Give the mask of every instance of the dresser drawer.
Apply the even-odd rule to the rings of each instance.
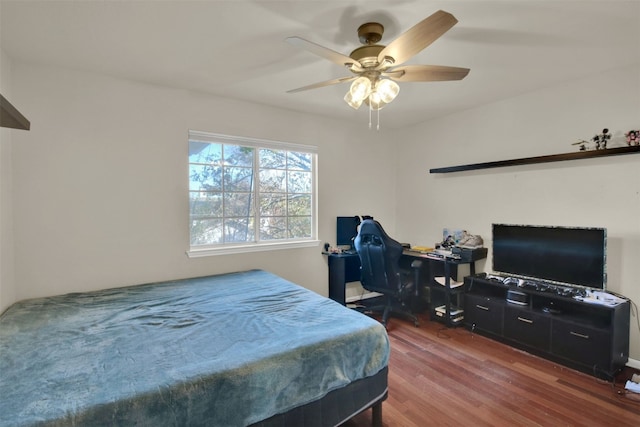
[[[551,320],[549,316],[541,313],[537,313],[517,307],[508,306],[505,308],[504,325],[504,336],[510,339],[526,345],[531,346],[544,351],[549,351],[550,347],[551,327]]]
[[[464,298],[465,316],[465,324],[473,330],[477,329],[499,335],[503,334],[503,323],[504,303],[504,299],[496,300],[492,297],[481,296],[470,294],[466,294]]]
[[[611,333],[607,330],[588,327],[554,319],[552,328],[551,353],[558,356],[566,358],[594,369],[608,370],[612,364],[611,355]]]

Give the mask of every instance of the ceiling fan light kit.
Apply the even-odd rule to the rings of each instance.
[[[350,106],[357,110],[364,102],[374,110],[378,110],[395,99],[399,92],[399,85],[393,81],[388,79],[381,79],[377,77],[363,76],[353,81],[349,90],[344,97],[345,102]]]
[[[399,86],[396,82],[416,82],[461,80],[469,73],[469,69],[456,67],[425,65],[400,65],[435,41],[459,21],[449,13],[440,10],[418,23],[386,46],[375,44],[382,39],[384,28],[381,24],[373,22],[364,23],[357,29],[358,37],[363,46],[357,48],[348,56],[298,37],[288,37],[286,41],[349,69],[355,76],[340,78],[314,84],[288,91],[292,93],[352,81],[349,91],[345,95],[344,100],[350,107],[357,109],[364,103],[369,106],[370,126],[371,128],[371,110],[378,111],[396,98],[399,92]],[[379,129],[379,112],[377,129]]]

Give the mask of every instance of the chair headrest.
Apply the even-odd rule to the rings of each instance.
[[[359,234],[364,235],[375,235],[380,237],[384,240],[394,240],[387,235],[380,223],[374,220],[367,219],[363,221],[360,226]]]

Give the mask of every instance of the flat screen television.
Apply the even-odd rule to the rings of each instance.
[[[591,228],[498,224],[492,224],[492,254],[493,270],[498,274],[536,280],[536,279],[557,284],[578,286],[606,290],[606,242],[607,234],[605,228]]]

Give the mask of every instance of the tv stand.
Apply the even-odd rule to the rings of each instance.
[[[601,292],[593,292],[575,288],[568,292],[567,288],[531,282],[527,285],[521,281],[502,280],[496,277],[483,273],[465,277],[465,286],[468,290],[464,297],[465,326],[471,330],[542,357],[600,378],[612,380],[614,376],[628,362],[630,318],[630,304],[628,300]]]

